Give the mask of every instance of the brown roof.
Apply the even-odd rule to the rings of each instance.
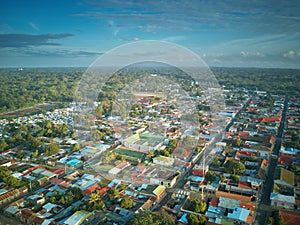
[[[219,201],[220,200],[216,197],[212,197],[211,202],[210,200],[210,205],[213,206],[218,207]]]
[[[223,197],[230,198],[246,202],[250,202],[251,201],[251,197],[247,196],[244,196],[240,195],[227,192],[220,191],[216,191],[216,195],[217,197],[221,197],[221,196]]]
[[[27,219],[31,217],[31,216],[35,214],[35,212],[31,210],[27,209],[23,209],[25,210],[21,210],[21,217],[25,219]]]
[[[0,196],[0,202],[12,196],[18,195],[20,192],[18,189],[14,189],[16,190],[13,190]]]
[[[286,225],[298,225],[300,220],[300,213],[296,211],[291,211],[279,210],[279,212],[285,224]]]

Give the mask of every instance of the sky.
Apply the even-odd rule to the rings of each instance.
[[[296,0],[230,0],[150,0],[125,0],[29,0],[2,0],[0,11],[0,67],[65,67],[74,66],[87,67],[103,54],[114,48],[124,44],[146,40],[158,40],[171,42],[189,49],[199,55],[209,66],[228,67],[300,68],[300,1]]]

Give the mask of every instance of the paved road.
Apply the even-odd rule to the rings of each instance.
[[[268,170],[265,181],[262,188],[261,198],[256,211],[255,225],[263,225],[267,224],[267,220],[270,215],[271,215],[272,209],[270,205],[271,204],[270,197],[271,192],[273,188],[274,173],[277,163],[278,154],[281,146],[282,138],[286,117],[286,113],[288,105],[288,100],[286,97],[284,104],[284,108],[282,114],[281,122],[279,127],[278,132],[272,154],[277,157],[272,157],[269,161],[269,165]]]
[[[162,206],[166,205],[169,200],[176,189],[182,189],[187,180],[187,176],[188,177],[192,174],[192,170],[195,165],[198,164],[198,165],[202,163],[203,159],[204,156],[207,164],[211,161],[214,155],[209,153],[212,153],[214,149],[215,143],[216,143],[222,140],[224,134],[225,133],[221,132],[215,137],[214,141],[207,146],[206,146],[205,150],[200,153],[199,157],[194,163],[192,162],[190,167],[178,178],[176,183],[173,188],[171,188],[167,189],[167,193],[164,197],[154,209],[154,211],[158,211]],[[235,116],[227,126],[226,125],[225,131],[228,131],[230,127],[239,116],[248,106],[254,95],[253,94],[238,112],[237,112]]]

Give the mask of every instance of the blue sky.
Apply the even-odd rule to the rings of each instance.
[[[277,1],[273,0],[258,1],[252,0],[187,0],[153,0],[149,1],[99,0],[59,0],[3,0],[1,5],[0,12],[0,67],[22,67],[81,66],[87,67],[98,57],[113,48],[123,44],[144,40],[160,40],[167,41],[181,45],[199,54],[206,63],[210,66],[251,67],[300,68],[300,1],[290,0]]]

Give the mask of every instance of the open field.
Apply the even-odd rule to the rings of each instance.
[[[126,149],[122,148],[118,148],[114,150],[113,151],[125,157],[126,159],[134,161],[143,161],[146,155],[145,153],[133,151]]]

